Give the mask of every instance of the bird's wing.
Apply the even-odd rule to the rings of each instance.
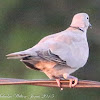
[[[37,56],[36,50],[37,51],[41,51],[45,49],[47,51],[48,51],[47,47],[48,43],[45,42],[48,42],[48,39],[50,44],[52,44],[50,42],[52,38],[53,38],[57,35],[55,34],[51,34],[53,35],[49,35],[40,40],[40,42],[31,48],[30,48],[26,50],[12,53],[6,55],[7,57],[7,59],[21,59],[28,56]]]
[[[56,37],[57,34],[51,34],[53,35],[49,35],[40,40],[39,43],[38,43],[34,46],[33,47],[26,50],[12,53],[6,55],[7,57],[7,59],[21,59],[28,56],[37,56],[36,50],[37,51],[42,51],[43,50],[48,51],[49,50],[48,46],[50,45],[47,45],[52,43],[52,39],[55,37]]]
[[[53,54],[58,56],[61,60],[66,62],[67,64],[68,62],[66,58],[70,59],[70,56],[68,55],[71,55],[71,50],[72,40],[70,36],[68,35],[70,31],[64,30],[66,31],[59,32],[59,33],[47,36],[41,40],[40,41],[37,45],[32,48],[35,48],[39,51],[49,51],[49,49],[52,53]],[[49,58],[51,60],[57,59],[57,56],[56,58],[53,56],[54,57],[48,56],[47,60]]]
[[[66,65],[66,61],[63,61],[59,56],[54,54],[49,50],[47,51],[37,51],[37,55],[44,60],[51,61],[53,61],[57,63],[58,64],[62,65]]]
[[[49,36],[41,40],[36,46],[38,48],[40,49],[38,50],[49,50],[54,54],[58,56],[59,56],[60,59],[67,62],[66,63],[66,64],[71,67],[73,68],[80,67],[78,68],[82,67],[83,67],[83,66],[86,62],[87,57],[87,53],[86,56],[84,53],[89,51],[87,49],[87,51],[84,49],[88,48],[87,43],[87,41],[81,39],[83,38],[82,35],[83,34],[81,31],[73,29],[69,30],[71,29],[67,29],[67,30],[60,32],[56,34],[52,35],[49,38]],[[76,38],[77,36],[78,40]]]
[[[57,55],[61,60],[65,61],[67,65],[73,68],[81,65],[78,65],[79,63],[78,59],[80,56],[79,48],[78,48],[75,46],[79,44],[74,44],[76,43],[72,41],[74,40],[72,36],[73,35],[69,35],[72,34],[73,31],[67,30],[64,31],[60,32],[59,33],[47,36],[41,40],[40,41],[40,42],[33,47],[24,51],[19,52],[6,55],[9,57],[7,58],[17,58],[21,59],[27,56],[37,56],[36,50],[37,51],[49,51],[49,49],[52,53],[53,54]],[[54,60],[54,56],[53,58],[50,59]]]
[[[38,56],[27,56],[21,59],[20,62],[21,60],[24,64],[25,62],[25,65],[29,68],[37,70],[42,70],[42,69],[37,67],[36,64],[38,64],[42,62],[48,63],[48,61],[50,65],[50,61],[52,63],[53,62],[58,65],[58,64],[62,66],[66,66],[66,62],[59,58],[60,57],[56,55],[51,53],[50,49],[49,51],[36,51],[37,55]],[[55,66],[50,66],[51,68]],[[42,66],[40,67],[45,67],[43,66]]]

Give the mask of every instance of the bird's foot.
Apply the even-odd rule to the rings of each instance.
[[[67,77],[69,80],[69,87],[72,88],[70,87],[75,87],[76,86],[78,82],[78,78],[77,78],[73,76],[69,76]]]
[[[64,78],[69,80],[69,85],[70,89],[71,87],[75,87],[76,86],[78,82],[78,78],[75,77],[70,75],[64,74],[63,76]]]
[[[60,79],[56,79],[56,81],[58,86],[58,88],[59,86],[62,91],[63,89],[61,86]]]

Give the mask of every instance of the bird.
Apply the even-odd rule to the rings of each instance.
[[[91,25],[89,21],[89,15],[86,13],[78,13],[73,16],[72,21],[69,27],[66,29],[60,32],[56,33],[46,36],[43,38],[35,45],[31,48],[27,49],[26,50],[13,53],[11,53],[7,55],[7,59],[20,59],[20,61],[24,63],[28,68],[43,72],[51,79],[55,79],[57,83],[58,87],[62,88],[61,87],[60,79],[61,80],[69,80],[69,87],[74,87],[76,86],[78,82],[78,78],[71,75],[73,73],[77,70],[85,65],[88,59],[89,55],[89,48],[87,38],[87,29],[92,26]]]

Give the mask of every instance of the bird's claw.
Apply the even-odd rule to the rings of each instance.
[[[71,87],[75,87],[76,86],[78,82],[78,78],[72,78],[74,79],[69,79],[69,85],[70,89]]]
[[[78,82],[78,78],[75,77],[67,74],[66,73],[64,74],[63,75],[64,78],[69,80],[69,86],[70,88],[76,86]]]
[[[67,78],[69,81],[69,87],[71,88],[76,86],[78,82],[78,78],[77,78],[73,76],[70,76],[70,74]],[[56,79],[56,81],[58,86],[58,88],[59,86],[62,91],[63,89],[61,86],[60,79]]]
[[[61,86],[60,79],[56,79],[56,81],[58,86],[58,88],[59,86],[62,91],[63,89]]]

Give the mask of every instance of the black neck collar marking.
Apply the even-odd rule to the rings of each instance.
[[[81,28],[73,26],[69,26],[71,27],[79,30],[83,32],[85,31],[81,29]]]

